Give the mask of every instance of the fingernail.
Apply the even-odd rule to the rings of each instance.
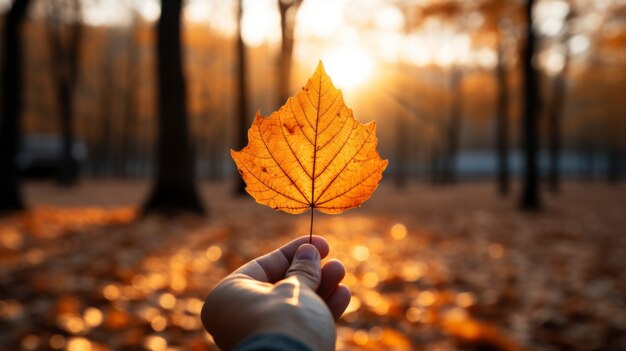
[[[313,260],[317,257],[318,253],[316,248],[312,245],[308,244],[303,244],[305,245],[300,246],[296,253],[295,258],[299,260]]]

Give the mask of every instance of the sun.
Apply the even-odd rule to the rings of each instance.
[[[368,53],[361,49],[357,48],[339,48],[322,57],[325,68],[331,78],[337,87],[347,89],[354,88],[366,82],[372,74],[374,63],[372,58]]]

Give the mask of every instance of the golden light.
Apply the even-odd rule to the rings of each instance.
[[[267,0],[249,0],[243,2],[244,10],[242,16],[241,30],[243,39],[246,45],[252,47],[256,47],[266,42],[280,41],[280,18],[273,4]]]
[[[168,345],[166,340],[162,337],[153,335],[147,337],[144,342],[144,347],[149,350],[156,351],[166,350]]]
[[[347,272],[345,278],[344,276],[343,282],[344,284],[350,287],[355,285],[356,284],[358,280],[355,275],[349,272]]]
[[[344,5],[341,1],[304,1],[301,6],[297,14],[296,23],[296,36],[305,36],[310,35],[320,37],[329,37],[335,35],[338,29],[342,26]]]
[[[159,300],[159,304],[162,308],[167,309],[171,309],[175,308],[176,300],[175,296],[169,293],[164,293],[160,296]]]
[[[370,254],[369,249],[366,247],[362,245],[357,245],[359,246],[354,247],[352,251],[352,256],[358,261],[362,261],[360,262],[366,261]]]
[[[90,341],[88,339],[81,337],[71,337],[67,343],[67,350],[70,351],[89,351],[92,349],[92,345]]]
[[[103,319],[103,315],[102,313],[99,309],[92,307],[86,309],[83,315],[83,320],[84,318],[85,324],[89,327],[95,327],[99,326],[102,323]]]
[[[374,62],[371,56],[364,50],[357,48],[341,48],[330,52],[328,55],[321,57],[327,72],[331,77],[335,85],[339,88],[347,89],[355,87],[367,81],[372,74],[374,67]]]
[[[367,344],[369,341],[369,336],[367,332],[363,330],[357,330],[353,335],[353,340],[355,344],[359,346],[363,346]]]
[[[155,317],[150,321],[150,322],[152,329],[157,332],[163,331],[167,326],[167,321],[163,316],[159,315]]]
[[[220,247],[218,246],[213,245],[213,246],[208,247],[205,254],[208,260],[212,262],[216,262],[220,259],[222,255],[222,251]]]
[[[120,291],[118,287],[114,285],[110,284],[106,286],[105,287],[102,292],[104,297],[108,300],[112,301],[118,299],[120,296]]]
[[[466,308],[470,307],[476,303],[476,297],[473,293],[469,292],[463,292],[456,295],[455,300],[456,304],[461,307]]]
[[[411,262],[404,265],[401,269],[400,274],[403,279],[409,282],[413,282],[416,281],[424,275],[428,267],[422,262]]]
[[[405,238],[407,234],[407,230],[406,226],[400,223],[395,223],[391,228],[390,233],[392,237],[396,240],[401,240]]]
[[[151,22],[155,21],[159,18],[161,10],[158,2],[152,1],[143,1],[137,4],[140,4],[137,9],[139,13],[146,21]]]
[[[174,291],[181,292],[187,287],[187,283],[186,279],[182,276],[178,275],[173,275],[171,278],[170,286]]]
[[[162,274],[156,273],[151,273],[148,277],[148,283],[149,287],[155,290],[161,289],[166,283],[166,279],[165,278]]]
[[[191,298],[186,300],[186,310],[190,313],[197,315],[200,315],[202,309],[203,303],[200,299],[195,298]]]
[[[362,280],[364,285],[369,288],[373,288],[377,286],[379,282],[379,278],[377,274],[373,272],[368,272],[363,275],[363,279]]]
[[[158,316],[159,316],[160,313],[158,309],[153,307],[148,307],[141,309],[138,314],[140,315],[140,317],[149,322]]]
[[[201,1],[191,1],[185,6],[183,11],[183,15],[185,19],[191,22],[203,23],[207,23],[211,18],[211,9],[209,4],[205,2]]]
[[[65,324],[65,330],[72,334],[78,334],[84,331],[85,329],[85,325],[83,321],[80,317],[75,316],[71,316],[66,319]]]
[[[374,21],[377,27],[384,30],[391,31],[400,31],[404,28],[405,24],[405,17],[401,11],[397,7],[393,6],[385,6],[377,12],[375,16]]]
[[[358,297],[354,296],[353,296],[350,301],[348,306],[346,309],[345,314],[348,314],[356,311],[360,308],[362,304],[360,299]]]
[[[82,20],[90,24],[95,26],[118,25],[124,25],[130,22],[130,17],[126,7],[122,2],[105,1],[103,2],[94,2],[89,5],[82,8]]]
[[[142,290],[143,289],[147,286],[147,279],[144,275],[140,274],[135,274],[131,280],[131,283],[134,288]]]
[[[467,311],[461,308],[452,308],[448,310],[447,310],[444,315],[444,319],[450,321],[463,321],[467,319],[468,315]]]
[[[429,306],[431,305],[435,302],[436,298],[436,294],[430,291],[424,291],[419,294],[419,295],[416,302],[420,305],[423,306]]]
[[[381,299],[373,306],[373,311],[377,314],[382,316],[383,315],[387,315],[389,312],[390,307],[390,303],[385,300]]]
[[[405,315],[406,319],[410,322],[414,323],[419,322],[421,318],[423,313],[423,310],[419,308],[415,307],[411,307],[406,311]]]

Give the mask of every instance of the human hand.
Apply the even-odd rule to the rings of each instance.
[[[250,261],[222,280],[207,296],[201,315],[202,321],[206,329],[213,337],[218,346],[224,350],[229,350],[248,337],[262,333],[275,333],[286,334],[299,340],[316,351],[334,350],[336,335],[334,320],[338,319],[345,310],[350,300],[351,292],[346,286],[340,283],[345,275],[345,266],[339,260],[330,260],[321,268],[320,259],[326,257],[329,251],[329,245],[323,237],[313,236],[312,245],[308,244],[309,236],[303,236],[270,253]]]

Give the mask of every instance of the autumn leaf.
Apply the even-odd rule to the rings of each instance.
[[[262,117],[258,112],[248,133],[249,144],[240,151],[231,150],[231,154],[247,186],[246,190],[257,202],[285,212],[295,214],[304,212],[311,208],[321,212],[334,214],[358,206],[369,198],[378,185],[388,161],[382,160],[376,150],[377,140],[375,133],[376,127],[374,122],[363,125],[354,118],[352,110],[345,105],[341,91],[335,88],[320,62],[315,72],[301,91],[287,101],[285,105],[268,117]]]

